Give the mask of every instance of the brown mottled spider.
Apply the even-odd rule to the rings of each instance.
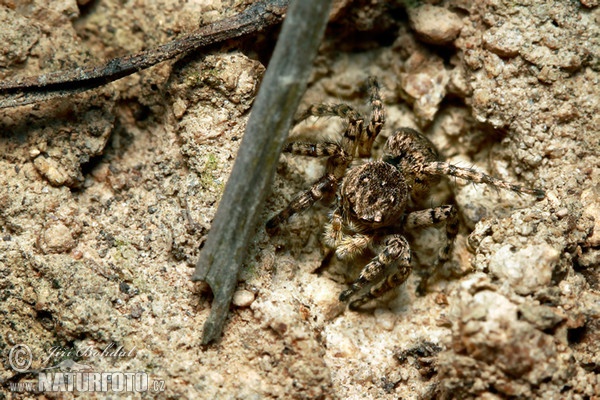
[[[450,204],[429,209],[415,209],[417,204],[444,174],[521,193],[531,194],[541,198],[545,193],[541,190],[527,188],[509,183],[469,168],[463,168],[441,161],[437,151],[430,140],[411,128],[401,128],[389,137],[384,147],[382,159],[350,167],[352,161],[358,157],[370,157],[373,143],[385,123],[385,115],[376,78],[369,78],[367,84],[372,113],[366,127],[363,117],[348,105],[313,105],[297,118],[296,124],[309,117],[338,116],[348,121],[340,143],[327,142],[315,143],[292,142],[287,144],[283,151],[293,154],[314,157],[327,157],[326,173],[306,191],[292,200],[288,206],[268,221],[266,227],[268,232],[272,233],[293,214],[306,210],[326,195],[336,193],[336,205],[325,228],[325,244],[334,250],[339,259],[349,259],[370,248],[376,255],[362,270],[358,278],[338,296],[341,301],[355,300],[350,303],[350,309],[356,309],[403,283],[411,272],[411,251],[403,232],[416,228],[446,223],[447,244],[439,253],[439,262],[448,261],[458,229],[457,209]]]

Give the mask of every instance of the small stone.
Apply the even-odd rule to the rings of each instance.
[[[427,4],[413,9],[409,10],[409,17],[411,25],[423,40],[429,43],[438,44],[442,44],[447,43],[455,39],[461,31],[463,24],[461,18],[456,14],[444,8]]]
[[[513,57],[517,55],[523,45],[524,39],[522,33],[507,24],[505,24],[498,28],[492,28],[484,33],[483,38],[484,43],[487,49],[501,57]]]
[[[174,116],[178,119],[181,119],[187,110],[188,106],[186,102],[185,101],[181,99],[177,99],[173,104],[173,112]]]
[[[423,53],[415,52],[407,60],[405,66],[407,72],[400,74],[400,84],[405,93],[414,100],[413,105],[415,114],[419,117],[427,121],[432,121],[438,110],[440,105],[446,94],[446,87],[450,79],[450,75],[444,65],[443,61],[440,57],[427,55]]]
[[[328,348],[331,349],[331,353],[333,357],[342,358],[355,357],[359,354],[360,350],[356,346],[350,337],[343,335],[337,334],[331,336],[328,340]]]
[[[251,305],[255,299],[255,295],[251,292],[246,290],[239,290],[234,293],[232,301],[233,305],[237,307],[247,307]]]
[[[46,253],[63,253],[69,251],[76,246],[76,242],[73,238],[70,229],[61,222],[50,224],[41,235],[41,242],[42,250]]]
[[[555,117],[558,121],[562,123],[571,121],[579,117],[579,113],[577,109],[573,104],[569,103],[564,103],[557,111],[556,109]]]
[[[37,171],[42,175],[54,186],[61,186],[67,184],[70,180],[70,178],[55,160],[41,155],[34,159],[33,163]]]
[[[559,71],[555,68],[547,66],[544,66],[540,71],[537,76],[538,79],[542,82],[547,83],[551,83],[559,79],[560,75]]]
[[[32,158],[34,158],[41,154],[41,151],[37,148],[31,148],[29,152],[29,156]]]

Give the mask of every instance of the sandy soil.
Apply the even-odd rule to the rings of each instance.
[[[396,126],[411,126],[427,134],[450,163],[477,168],[509,181],[546,190],[543,200],[452,179],[432,190],[430,206],[453,203],[460,209],[461,228],[451,260],[435,272],[429,267],[443,242],[439,228],[411,234],[415,271],[404,286],[363,313],[350,312],[336,298],[362,267],[335,261],[319,270],[325,252],[320,238],[329,207],[323,204],[293,218],[277,236],[269,237],[261,226],[249,251],[222,341],[206,348],[200,347],[201,329],[210,309],[210,294],[189,280],[232,166],[275,34],[271,32],[158,66],[95,91],[50,102],[0,111],[0,333],[2,398],[8,396],[9,383],[37,382],[37,374],[18,373],[11,367],[9,353],[16,344],[26,344],[33,354],[32,371],[58,365],[88,371],[146,372],[150,377],[150,391],[128,397],[185,398],[361,398],[374,399],[465,398],[595,398],[600,391],[600,274],[600,8],[597,1],[432,1],[428,3],[338,0],[303,104],[343,101],[369,114],[362,87],[369,74],[380,78],[388,122],[375,146],[377,152]],[[91,64],[153,46],[242,9],[250,1],[100,0],[0,0],[0,43],[0,80]],[[321,161],[284,156],[262,218],[263,222],[323,173]],[[335,137],[343,125],[337,120],[302,123],[292,134],[302,137]],[[126,354],[119,357],[91,353],[121,346]],[[45,393],[47,398],[68,398],[71,394]]]

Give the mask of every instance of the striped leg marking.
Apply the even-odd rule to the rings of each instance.
[[[478,171],[474,169],[460,167],[444,162],[434,162],[425,166],[422,170],[422,172],[432,175],[448,175],[460,178],[477,183],[484,183],[499,188],[513,191],[519,193],[524,193],[536,196],[539,200],[545,196],[545,192],[541,189],[529,188],[506,182],[502,180]]]
[[[345,104],[316,104],[311,106],[302,113],[296,117],[293,124],[297,124],[305,120],[310,117],[326,117],[330,116],[339,117],[347,120],[352,123],[363,119],[361,115],[351,107]]]
[[[317,157],[340,156],[344,153],[339,144],[333,143],[318,143],[290,142],[283,148],[283,152],[290,153],[295,155],[299,155],[313,157]]]
[[[396,234],[389,237],[385,243],[385,247],[382,252],[372,259],[370,263],[365,266],[357,280],[351,284],[349,288],[341,293],[339,299],[342,301],[347,301],[355,294],[367,285],[380,279],[390,265],[396,265],[397,267],[392,274],[384,278],[382,282],[375,285],[366,293],[351,303],[351,307],[356,305],[359,306],[404,282],[410,274],[411,270],[410,264],[411,258],[410,249],[407,241],[403,236]]]
[[[443,263],[448,260],[452,251],[455,239],[458,232],[459,224],[457,211],[455,207],[451,205],[446,205],[444,206],[436,207],[431,209],[416,211],[407,215],[405,223],[405,228],[410,229],[435,225],[445,222],[446,226],[446,230],[447,242],[445,247],[439,251],[439,261]]]
[[[373,77],[369,77],[367,84],[367,90],[372,111],[371,112],[369,123],[363,131],[359,139],[358,155],[361,157],[369,157],[371,154],[372,145],[379,134],[385,122],[385,114],[383,104],[380,95],[378,81]]]
[[[276,232],[279,225],[288,220],[292,215],[307,209],[323,197],[324,193],[335,191],[337,187],[337,179],[334,175],[327,174],[320,179],[310,187],[310,189],[302,193],[292,200],[287,207],[269,220],[266,225],[266,229],[269,234],[272,234]]]

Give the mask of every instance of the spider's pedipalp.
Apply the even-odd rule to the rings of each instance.
[[[324,238],[325,245],[331,249],[335,249],[340,241],[341,241],[344,235],[342,230],[343,226],[342,216],[339,208],[336,208],[331,214],[329,223],[325,225],[325,229]]]
[[[352,258],[361,254],[366,250],[373,238],[368,235],[360,233],[356,233],[352,235],[344,235],[338,243],[336,251],[336,255],[339,259],[343,259],[347,260]]]

